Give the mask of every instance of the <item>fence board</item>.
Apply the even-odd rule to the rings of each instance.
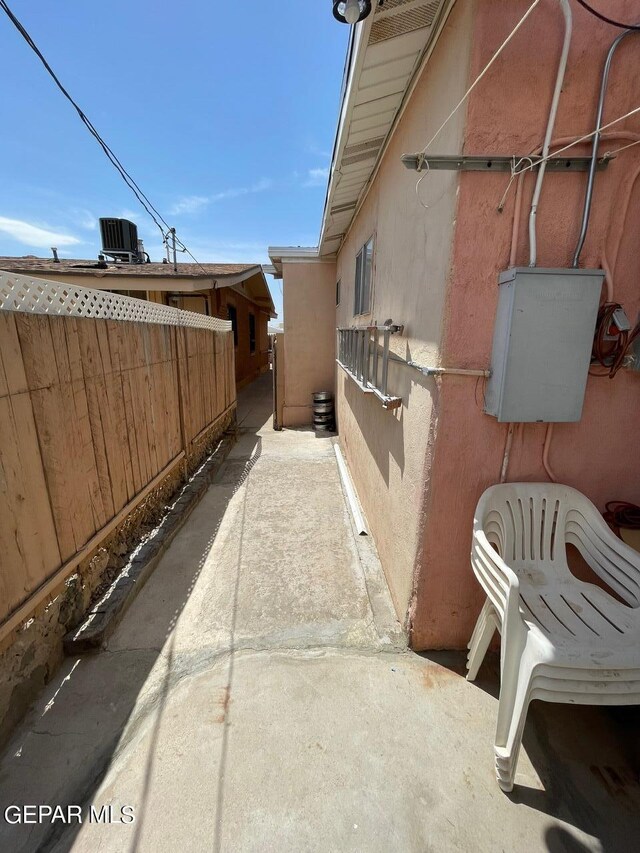
[[[80,500],[86,500],[91,510],[94,530],[103,526],[109,518],[103,501],[98,477],[94,446],[89,417],[88,403],[83,371],[79,337],[76,318],[69,318],[65,324],[52,324],[52,331],[59,325],[65,330],[66,348],[69,364],[73,405],[70,409],[76,430],[74,438],[77,458],[75,471],[79,485],[84,483],[86,491],[80,495]]]
[[[96,327],[98,322],[80,318],[78,328],[91,434],[99,486],[103,504],[108,517],[114,516],[115,510],[109,465],[104,421],[108,419],[108,405],[104,389],[104,380],[101,370],[101,362]]]
[[[7,611],[13,608],[37,586],[50,567],[58,564],[61,560],[38,444],[31,401],[27,392],[0,399],[0,547],[2,551],[2,567],[0,588],[3,593],[0,605]]]
[[[130,506],[171,463],[193,453],[192,441],[227,410],[235,399],[232,333],[207,329],[71,316],[52,316],[0,311],[0,627],[15,624],[18,614],[59,576],[65,564],[76,565],[78,554]]]
[[[10,394],[16,394],[27,390],[27,382],[14,315],[8,312],[0,312],[0,397]]]
[[[143,487],[143,476],[140,463],[140,452],[138,448],[138,438],[135,425],[136,424],[134,408],[131,378],[132,374],[132,368],[129,368],[122,373],[121,377],[126,425],[129,452],[131,460],[133,482],[135,492],[138,493]]]

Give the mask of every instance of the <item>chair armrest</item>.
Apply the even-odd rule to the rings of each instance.
[[[490,543],[483,529],[479,526],[474,528],[473,537],[474,542],[494,569],[496,576],[500,578],[501,583],[505,588],[505,592],[509,587],[519,592],[519,580],[515,572],[508,565]]]
[[[500,615],[503,623],[507,622],[513,625],[521,622],[519,606],[520,590],[520,583],[518,577],[492,546],[482,528],[475,527],[473,535],[471,561],[477,578]]]
[[[580,540],[588,540],[590,547],[586,548],[584,541],[580,544],[588,553],[582,553],[593,570],[606,582],[615,586],[618,593],[631,604],[640,606],[640,554],[615,535],[596,508],[591,502],[584,498],[578,505],[574,505],[567,514],[565,525],[574,524],[580,528],[581,536],[575,536]]]

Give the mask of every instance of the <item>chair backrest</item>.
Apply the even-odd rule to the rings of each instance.
[[[522,483],[510,483],[491,487],[483,494],[478,505],[476,520],[484,530],[490,542],[497,547],[501,556],[510,565],[516,568],[519,564],[544,563],[567,564],[564,546],[564,520],[569,506],[572,489],[554,484]]]
[[[593,504],[577,490],[565,485],[549,483],[509,483],[489,487],[481,497],[476,510],[475,524],[483,529],[490,543],[496,547],[503,560],[517,572],[521,568],[544,564],[553,565],[553,574],[557,579],[573,577],[567,563],[566,544],[574,545],[597,575],[603,580],[631,606],[640,606],[640,556],[613,535]]]

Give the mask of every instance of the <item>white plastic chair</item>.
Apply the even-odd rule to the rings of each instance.
[[[640,555],[612,533],[593,504],[574,488],[556,484],[517,483],[492,486],[481,497],[475,512],[471,558],[474,573],[488,595],[469,643],[467,680],[474,681],[496,628],[501,632],[501,683],[495,746],[496,777],[503,791],[512,791],[529,701],[536,699],[558,702],[603,705],[640,704]],[[566,545],[573,544],[596,574],[624,601],[625,605],[600,587],[577,579],[568,568],[566,552]]]

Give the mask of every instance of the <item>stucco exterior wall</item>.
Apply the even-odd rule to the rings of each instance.
[[[282,417],[282,425],[291,427],[311,424],[313,419],[312,410],[312,393],[323,390],[335,391],[335,296],[336,270],[334,262],[284,263],[283,265],[284,323],[284,395]]]
[[[283,425],[284,392],[286,371],[284,347],[284,333],[279,333],[274,335],[274,348],[273,369],[275,374],[274,379],[274,415],[276,428],[281,429]]]
[[[430,486],[426,504],[427,522],[422,534],[411,636],[414,648],[465,647],[483,599],[469,566],[469,553],[473,511],[482,490],[499,480],[507,427],[482,413],[474,380],[447,376],[441,383]],[[451,281],[446,300],[443,346],[444,364],[487,367],[490,359],[499,272],[508,266],[514,203],[513,191],[502,215],[495,209],[506,186],[506,176],[467,172],[461,176]],[[559,6],[551,2],[540,5],[469,100],[465,153],[529,152],[542,143],[563,35]],[[640,456],[636,449],[637,426],[640,421],[640,376],[622,370],[615,379],[589,378],[582,422],[556,425],[549,459],[559,481],[580,489],[602,509],[607,499],[626,499],[640,504]],[[637,236],[640,226],[640,186],[632,192],[626,227],[621,233],[624,201],[639,166],[638,147],[622,152],[606,171],[597,175],[592,218],[580,266],[600,267],[604,244],[612,255],[619,233],[622,237],[614,277],[614,299],[622,303],[634,324],[639,311]],[[606,51],[617,33],[573,4],[574,33],[554,137],[580,136],[593,128],[600,77]],[[547,174],[538,214],[538,265],[569,266],[578,234],[585,181],[585,173]],[[528,0],[477,0],[470,81],[477,75],[529,5]],[[640,37],[630,36],[617,52],[612,69],[604,121],[608,121],[638,106],[635,69],[640,58]],[[546,426],[529,424],[516,430],[509,470],[509,480],[547,481],[541,458]],[[526,182],[517,258],[518,265],[528,265],[526,230],[533,179]],[[605,12],[621,20],[635,20],[638,8],[625,0],[610,0]],[[640,123],[635,116],[617,127],[640,132]],[[614,149],[626,142],[611,139],[600,150]],[[438,195],[433,182],[426,193],[427,204]]]
[[[341,302],[337,312],[338,326],[364,325],[372,320],[381,323],[390,318],[406,327],[403,337],[392,337],[392,349],[400,356],[424,364],[438,363],[445,292],[450,273],[450,253],[456,214],[458,173],[440,171],[429,175],[429,209],[424,210],[415,192],[417,173],[407,171],[400,162],[401,154],[420,150],[466,89],[471,44],[472,4],[463,2],[455,7],[383,159],[381,167],[338,255],[337,276],[341,281]],[[430,475],[431,429],[439,389],[414,369],[391,362],[389,372],[389,393],[403,397],[402,408],[387,412],[372,395],[364,395],[340,369],[337,378],[337,409],[340,440],[384,568],[400,621],[404,622],[411,597],[416,556],[423,522],[422,506]],[[354,318],[355,258],[362,245],[373,233],[375,240],[371,314]],[[465,114],[461,113],[447,126],[438,143],[440,153],[458,153],[461,149]]]
[[[237,312],[238,332],[238,343],[235,349],[236,384],[238,388],[243,387],[268,369],[268,314],[257,305],[232,288],[223,288],[215,291],[218,302],[217,314],[224,319],[228,319],[227,306],[231,305],[235,306]],[[255,353],[250,351],[249,326],[249,314],[255,315],[256,331]]]

